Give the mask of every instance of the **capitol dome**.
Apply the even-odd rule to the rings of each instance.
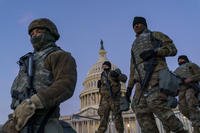
[[[108,54],[107,53],[104,48],[103,42],[101,39],[100,46],[99,55],[99,59],[97,61],[91,68],[88,72],[86,77],[83,83],[83,89],[80,95],[81,105],[81,111],[82,111],[91,107],[97,109],[99,105],[100,99],[99,89],[97,87],[97,83],[100,78],[102,71],[103,71],[102,68],[101,68],[104,61],[108,61],[106,54]],[[125,92],[125,89],[126,87],[124,83],[122,83],[122,92]],[[117,67],[116,65],[112,64],[111,60],[112,68],[112,69],[116,69]]]

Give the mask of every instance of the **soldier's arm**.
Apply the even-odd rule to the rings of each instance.
[[[72,96],[74,92],[77,79],[76,63],[74,58],[69,53],[62,51],[57,51],[52,53],[46,58],[45,62],[45,66],[47,69],[48,70],[52,72],[54,81],[53,82],[48,88],[42,89],[42,88],[38,91],[38,95],[41,100],[43,104],[46,108],[58,105],[62,102],[68,99]]]
[[[131,53],[130,67],[130,72],[128,84],[128,87],[133,88],[134,86],[134,72],[135,74],[134,70],[135,72],[135,67],[134,66],[132,54]],[[131,50],[131,52],[132,52],[132,51]]]
[[[127,80],[127,76],[126,75],[121,73],[118,78],[119,78],[120,81],[125,83]]]
[[[194,81],[200,81],[200,67],[196,64],[192,63],[190,67],[189,65],[189,69],[192,74],[192,76],[190,78]]]
[[[162,46],[161,47],[156,49],[157,55],[161,57],[171,56],[175,56],[177,54],[177,50],[172,40],[166,35],[160,32],[153,32],[153,35],[154,37],[162,42]]]

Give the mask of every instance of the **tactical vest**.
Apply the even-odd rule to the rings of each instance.
[[[188,78],[193,76],[197,73],[191,68],[196,64],[190,63],[192,62],[187,62],[187,63],[180,65],[174,72],[175,74],[182,78]],[[199,92],[200,91],[199,87],[200,89],[200,82],[198,81],[197,80],[194,84],[194,82],[192,83],[193,85],[186,84],[182,84],[181,86],[181,90],[184,90],[188,88],[192,88],[197,92]]]
[[[114,97],[120,95],[121,85],[120,81],[116,80],[116,79],[111,77],[110,74],[110,72],[106,73],[104,70],[101,75],[101,83],[102,83],[100,91],[101,95],[105,95],[109,96],[107,95],[111,96],[112,95]]]
[[[134,78],[137,80],[144,79],[145,73],[144,67],[147,62],[143,61],[141,57],[140,59],[140,54],[146,50],[154,49],[159,47],[161,46],[154,46],[153,42],[154,41],[152,40],[156,38],[153,38],[152,32],[148,31],[146,32],[144,32],[141,34],[134,40],[131,51],[132,53],[133,61],[134,59],[137,66],[137,69],[135,65],[135,73]],[[167,67],[166,63],[165,58],[156,58],[158,63],[154,70],[154,72],[156,72]],[[155,74],[156,73],[152,74],[152,78],[158,78],[158,74],[155,75]]]
[[[33,53],[33,80],[32,85],[33,87],[36,91],[40,89],[45,89],[52,84],[53,80],[53,77],[51,72],[47,70],[44,66],[44,62],[47,56],[51,53],[55,51],[60,50],[60,48],[55,45],[52,45],[41,51]],[[26,100],[27,93],[28,91],[26,90],[30,89],[29,86],[28,79],[29,81],[28,74],[27,75],[28,71],[27,65],[28,59],[27,53],[26,55],[21,57],[18,63],[20,69],[18,74],[13,83],[11,88],[12,100],[11,108],[14,109],[24,100],[24,97]],[[32,93],[31,95],[33,95]]]
[[[190,69],[190,68],[192,64],[188,62],[188,63],[183,64],[178,67],[174,72],[176,74],[182,78],[192,77],[191,76],[193,75]]]

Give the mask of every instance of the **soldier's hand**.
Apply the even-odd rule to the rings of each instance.
[[[130,97],[132,92],[132,87],[127,87],[126,96],[128,102],[130,103],[131,101]]]
[[[156,56],[156,54],[155,50],[152,49],[144,51],[139,55],[141,59],[142,58],[145,62],[146,61]]]
[[[19,131],[25,126],[28,121],[34,114],[36,109],[44,108],[43,107],[43,106],[38,96],[36,94],[34,95],[29,99],[24,100],[20,105],[18,105],[13,114],[14,121],[16,121],[16,122],[15,129],[16,127],[17,131]]]
[[[3,125],[2,129],[3,133],[20,133],[16,130],[15,125],[16,124],[13,118],[12,116],[10,119],[9,117],[9,121],[8,119],[4,125]]]

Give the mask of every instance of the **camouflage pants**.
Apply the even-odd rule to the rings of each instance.
[[[179,92],[179,109],[181,113],[185,116],[192,122],[192,126],[197,128],[195,129],[197,130],[199,126],[200,128],[200,112],[197,107],[199,103],[198,104],[198,100],[195,95],[196,92],[192,89],[184,89]],[[199,133],[200,131],[200,130],[198,131]]]
[[[159,131],[156,124],[155,117],[156,116],[160,121],[161,119],[162,124],[171,131],[175,132],[181,132],[185,129],[183,129],[183,125],[181,122],[175,115],[171,109],[171,108],[167,106],[167,99],[166,95],[165,98],[158,90],[158,86],[154,87],[153,90],[157,90],[145,97],[146,96],[142,96],[142,97],[140,100],[139,104],[136,104],[138,100],[138,97],[140,93],[140,89],[139,85],[136,85],[136,89],[135,94],[133,98],[132,104],[132,108],[136,115],[137,120],[141,128],[142,132],[143,133],[159,133]]]
[[[121,113],[120,111],[119,113],[120,107],[120,97],[118,97],[114,99],[113,99],[109,96],[102,96],[100,102],[99,108],[98,110],[98,114],[100,117],[100,123],[97,133],[103,133],[107,130],[107,126],[109,121],[109,116],[111,110],[114,118],[114,121],[116,129],[118,132],[119,133],[123,133],[124,131],[123,119]]]

